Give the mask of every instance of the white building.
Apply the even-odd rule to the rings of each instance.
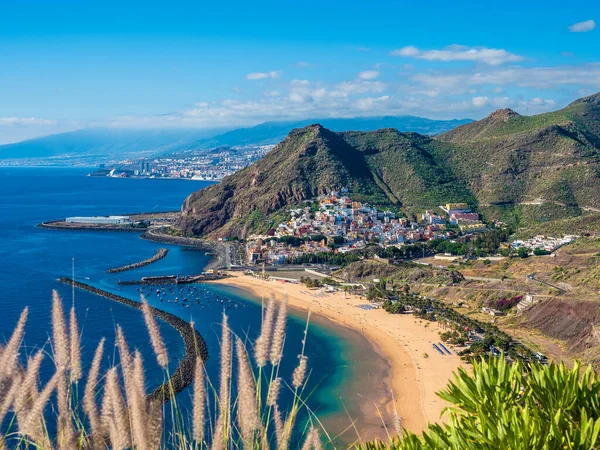
[[[68,223],[96,224],[110,224],[117,225],[126,224],[130,222],[130,216],[91,216],[89,217],[68,217],[64,220]]]

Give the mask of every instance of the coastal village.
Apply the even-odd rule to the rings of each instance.
[[[388,210],[382,210],[368,204],[351,200],[347,188],[317,197],[302,208],[290,210],[291,219],[279,225],[266,235],[254,235],[249,238],[246,244],[247,263],[253,265],[258,263],[281,264],[292,258],[309,253],[330,252],[344,253],[362,249],[371,243],[383,247],[394,246],[399,247],[406,244],[437,239],[453,239],[463,235],[485,231],[488,227],[482,222],[478,213],[473,212],[467,203],[448,203],[440,207],[439,211],[427,210],[421,215],[421,221],[411,221]]]

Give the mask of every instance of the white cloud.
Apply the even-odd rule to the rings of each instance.
[[[276,79],[280,78],[281,71],[271,71],[269,72],[258,72],[250,73],[245,76],[246,80],[258,80],[271,78],[272,79]]]
[[[371,80],[377,78],[380,74],[380,72],[375,70],[369,70],[358,73],[357,78],[364,80]]]
[[[486,106],[490,103],[490,101],[488,97],[484,96],[477,96],[471,99],[471,101],[474,107],[479,108]]]
[[[482,47],[469,47],[454,45],[440,50],[421,50],[413,46],[408,46],[392,51],[391,54],[395,56],[401,56],[433,61],[441,61],[445,62],[452,61],[470,61],[481,62],[491,65],[498,65],[510,62],[516,62],[524,59],[522,56],[511,53],[503,49],[498,49]]]
[[[419,55],[420,53],[419,49],[413,46],[407,46],[400,49],[395,50],[391,52],[392,55],[397,56],[413,57]]]
[[[497,87],[502,86],[514,86],[528,88],[543,89],[560,88],[564,86],[585,86],[596,90],[600,89],[600,64],[591,64],[577,66],[527,67],[517,67],[506,69],[494,69],[469,73],[465,72],[442,72],[420,73],[414,75],[411,80],[430,89],[431,88],[451,90],[455,93],[465,92],[471,86],[482,86],[489,85]]]
[[[28,118],[10,117],[3,117],[5,118],[0,117],[0,126],[17,126],[40,125],[55,125],[57,121],[51,120],[43,119],[32,117]]]
[[[301,68],[310,67],[314,66],[315,65],[309,62],[303,61],[299,61],[301,62],[296,63],[296,66]]]
[[[577,32],[575,33],[584,32],[588,32],[593,30],[596,26],[596,24],[594,20],[587,20],[570,25],[568,28],[571,32]]]

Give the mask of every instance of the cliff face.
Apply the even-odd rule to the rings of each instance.
[[[448,202],[464,201],[476,207],[517,206],[541,199],[557,207],[543,220],[562,218],[561,214],[580,214],[583,208],[600,208],[600,93],[574,102],[562,110],[535,116],[522,116],[509,109],[499,110],[482,120],[461,126],[434,139],[415,133],[401,133],[392,128],[369,132],[332,132],[317,124],[294,130],[263,159],[214,185],[194,193],[187,198],[182,208],[181,227],[186,234],[226,237],[244,237],[252,231],[265,232],[285,218],[285,207],[296,205],[319,194],[346,187],[360,200],[413,212]]]

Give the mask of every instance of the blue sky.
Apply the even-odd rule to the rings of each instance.
[[[502,1],[321,1],[187,2],[173,0],[169,2],[0,0],[0,143],[90,126],[143,127],[187,127],[210,128],[250,125],[268,120],[413,114],[433,118],[480,118],[500,107],[510,107],[525,115],[559,108],[579,97],[600,91],[600,4],[596,1]]]

